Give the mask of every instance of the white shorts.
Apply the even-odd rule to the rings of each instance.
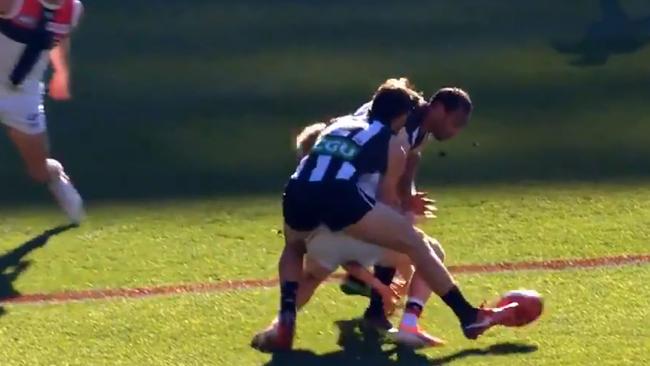
[[[325,268],[333,272],[340,266],[349,262],[356,262],[365,267],[369,267],[377,263],[384,255],[385,250],[381,247],[360,241],[340,232],[335,233],[324,227],[319,227],[310,238],[307,243],[307,251],[306,256],[310,259],[315,261]]]
[[[18,90],[11,90],[5,86],[0,86],[0,123],[6,125],[26,134],[33,135],[42,133],[46,131],[46,117],[43,102],[43,95],[40,93],[35,93]]]

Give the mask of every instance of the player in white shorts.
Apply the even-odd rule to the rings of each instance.
[[[398,296],[395,291],[375,277],[368,269],[381,261],[387,256],[387,249],[360,241],[340,232],[333,232],[324,225],[320,225],[307,240],[303,275],[299,283],[296,299],[296,306],[299,310],[310,300],[315,290],[333,273],[340,267],[344,268],[348,273],[365,282],[382,297],[383,311],[391,313]],[[299,160],[311,150],[316,137],[324,130],[325,124],[315,124],[305,128],[297,140],[298,156]],[[380,178],[379,174],[366,174],[359,177],[358,187],[369,197],[375,198],[377,192]],[[252,347],[265,351],[267,338],[276,334],[278,322],[276,317],[268,328],[256,334],[251,343]],[[351,115],[343,118],[353,118]]]
[[[471,109],[471,103],[464,92],[453,88],[439,91],[423,111],[434,118],[414,119],[410,127],[407,118],[418,109],[418,104],[412,96],[413,90],[390,80],[377,89],[368,113],[360,119],[346,118],[336,121],[322,132],[312,150],[299,163],[285,186],[282,201],[285,245],[278,264],[280,279],[280,303],[277,321],[272,327],[256,335],[257,347],[269,351],[289,350],[293,347],[296,325],[299,286],[304,280],[304,262],[308,242],[320,225],[325,225],[333,232],[343,232],[357,239],[406,254],[416,267],[414,278],[423,280],[429,293],[432,289],[454,313],[466,338],[475,339],[492,327],[498,325],[514,325],[519,307],[515,302],[495,308],[473,306],[464,296],[453,278],[420,230],[416,229],[406,216],[398,187],[405,171],[407,152],[414,144],[406,144],[400,132],[403,128],[414,128],[408,138],[416,143],[430,128],[436,138],[449,135],[438,134],[447,128],[454,133],[466,123]],[[361,176],[375,173],[381,174],[380,194],[381,202],[367,195],[358,185]],[[420,336],[419,328],[405,317],[397,334]],[[436,129],[441,124],[448,125],[443,130]],[[418,130],[427,130],[422,135]]]
[[[461,89],[443,88],[436,93],[429,103],[421,102],[421,107],[415,113],[401,132],[408,140],[407,145],[411,147],[409,158],[419,158],[422,147],[431,135],[440,140],[451,138],[463,128],[471,108],[465,105],[470,104],[469,98]],[[441,340],[428,334],[417,325],[417,321],[431,292],[421,279],[417,277],[409,291],[409,297],[403,318],[398,329],[392,329],[390,334],[396,342],[412,346],[416,348],[439,345]],[[395,272],[393,268],[398,267],[409,285],[410,275],[410,262],[406,256],[395,252],[384,250],[384,254],[375,267],[375,276],[383,283],[390,283]],[[385,316],[383,299],[376,291],[363,317],[376,328],[382,330],[389,330],[392,326]],[[307,153],[318,135],[324,128],[326,124],[315,124],[306,128],[298,139],[297,145],[299,154]],[[325,229],[319,232],[319,239],[331,242],[358,241]],[[414,159],[416,164],[409,163],[404,186],[409,188],[413,186],[413,178],[418,159]],[[425,237],[440,259],[444,261],[445,255],[441,245],[433,238]],[[379,183],[379,176],[373,180],[367,179],[359,181],[366,185],[366,191],[376,189]],[[370,104],[365,104],[354,113],[354,117],[364,117]],[[414,189],[409,192],[401,192],[402,197],[416,193]],[[460,123],[456,122],[457,118],[450,119],[446,116],[460,115]],[[432,112],[431,109],[442,109],[445,113]],[[408,83],[408,80],[403,79],[394,81]],[[409,212],[409,207],[404,207],[405,211]],[[408,201],[407,197],[402,200]],[[368,283],[367,279],[362,281]]]
[[[410,262],[406,256],[353,238],[340,232],[333,232],[322,224],[307,240],[306,249],[304,275],[298,286],[296,307],[300,309],[308,302],[317,287],[334,272],[337,268],[342,267],[351,275],[369,285],[380,299],[381,313],[377,318],[385,319],[385,314],[393,312],[397,293],[389,285],[391,281],[383,281],[369,272],[367,268],[374,266],[375,270],[395,266],[404,262],[410,267]],[[305,127],[297,138],[296,146],[299,160],[309,153],[321,132],[328,126],[324,123],[318,123]],[[363,174],[356,185],[369,197],[375,199],[379,188],[380,174]],[[417,342],[431,346],[439,345],[444,343],[439,339],[422,332],[416,335],[410,334],[400,334],[395,331],[392,335],[395,340],[399,342],[406,337],[417,338]],[[255,335],[252,342],[253,347],[264,350],[266,338],[276,332],[277,318],[267,329]],[[439,243],[432,238],[426,237],[430,245],[439,257],[443,257],[444,253]],[[357,118],[354,114],[340,118]],[[403,139],[407,139],[406,131],[402,131]],[[392,328],[390,322],[386,330]],[[366,315],[364,319],[368,320]]]
[[[66,174],[61,163],[50,157],[45,112],[43,101],[44,88],[43,81],[46,70],[51,62],[54,71],[49,84],[49,96],[56,100],[70,100],[70,71],[68,59],[70,44],[70,35],[78,23],[84,8],[79,0],[0,0],[0,123],[6,127],[10,138],[18,150],[25,164],[29,176],[38,183],[47,184],[56,201],[72,223],[79,224],[84,215],[82,199]]]

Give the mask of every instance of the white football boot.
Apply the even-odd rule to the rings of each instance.
[[[65,173],[62,165],[57,161],[53,159],[47,159],[46,163],[50,177],[50,181],[48,187],[62,210],[67,216],[72,224],[79,225],[85,216],[82,198],[71,182],[69,178]]]

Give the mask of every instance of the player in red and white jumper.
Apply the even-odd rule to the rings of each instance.
[[[78,0],[0,0],[0,123],[6,126],[10,138],[15,145],[25,163],[28,174],[36,182],[46,184],[61,208],[73,224],[79,224],[84,217],[83,200],[66,174],[61,163],[50,157],[45,111],[43,101],[45,73],[51,61],[53,72],[49,85],[49,95],[52,99],[62,101],[71,99],[69,61],[70,35],[78,23],[83,11],[83,4]]]

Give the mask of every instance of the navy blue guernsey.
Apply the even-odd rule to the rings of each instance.
[[[387,168],[388,152],[389,141],[392,135],[392,130],[379,121],[368,122],[364,119],[350,118],[343,117],[328,127],[319,138],[310,154],[303,158],[291,179],[303,182],[324,182],[347,181],[355,184],[361,174],[376,173],[384,174]]]
[[[407,134],[411,150],[417,149],[428,138],[428,133],[421,128],[427,109],[424,105],[417,108],[409,114],[406,124],[404,128]],[[372,105],[372,101],[366,103],[359,108],[351,115],[356,118],[365,118],[368,114]]]

